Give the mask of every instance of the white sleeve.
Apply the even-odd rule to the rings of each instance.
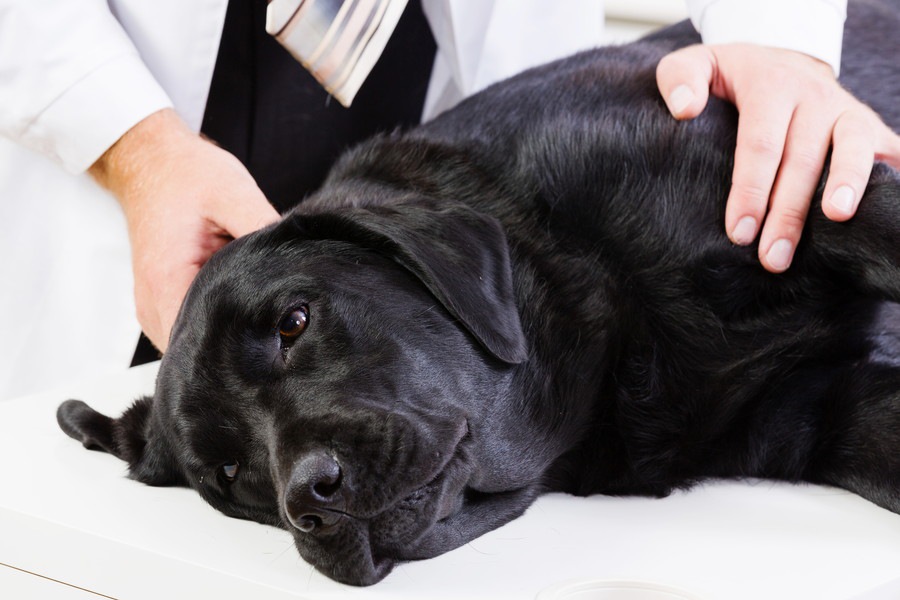
[[[745,42],[799,51],[828,63],[839,74],[844,22],[846,15],[847,0],[687,0],[691,21],[700,33],[704,43],[711,44]]]
[[[34,0],[0,0],[0,134],[51,158],[73,173],[83,172],[125,132],[149,114],[171,105],[170,99],[146,68],[133,44],[111,12],[107,0],[69,0],[51,3]]]

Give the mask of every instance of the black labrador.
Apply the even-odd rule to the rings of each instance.
[[[900,175],[878,165],[856,217],[845,224],[828,221],[817,197],[792,267],[780,276],[762,270],[753,247],[735,247],[722,231],[735,143],[736,112],[715,100],[700,119],[678,123],[668,115],[655,87],[654,67],[664,53],[698,39],[689,25],[682,24],[633,44],[587,52],[500,83],[418,129],[372,140],[342,157],[322,189],[277,224],[229,244],[202,269],[183,304],[154,392],[113,420],[74,400],[60,406],[59,422],[68,435],[126,460],[133,479],[153,485],[188,485],[226,514],[290,529],[302,557],[334,580],[360,585],[376,583],[398,562],[440,555],[520,515],[538,495],[550,491],[663,496],[705,478],[761,477],[836,485],[900,513],[900,304]],[[900,123],[900,1],[851,2],[843,69],[843,83],[897,128]]]

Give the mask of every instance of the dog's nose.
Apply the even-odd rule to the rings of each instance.
[[[315,533],[324,531],[335,525],[344,515],[345,501],[342,485],[342,472],[339,464],[329,453],[320,450],[307,453],[295,463],[285,493],[285,511],[288,518],[295,528],[306,533]]]

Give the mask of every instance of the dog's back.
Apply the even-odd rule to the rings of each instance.
[[[364,146],[364,152],[350,153],[334,172],[326,189],[344,178],[360,176],[418,184],[430,195],[464,202],[510,223],[536,220],[529,229],[544,231],[555,253],[568,247],[575,255],[590,251],[598,238],[621,241],[622,255],[608,255],[610,268],[632,270],[631,240],[641,236],[658,251],[642,258],[648,264],[691,262],[704,247],[698,237],[727,247],[723,225],[736,137],[737,113],[729,103],[712,97],[700,118],[679,123],[670,116],[656,87],[655,68],[661,56],[700,39],[687,21],[630,45],[597,49],[534,69],[474,96],[432,122],[384,145]],[[900,71],[896,68],[900,49],[900,2],[896,0],[855,0],[849,4],[840,82],[879,113],[889,126],[900,131]],[[528,230],[528,239],[515,240],[516,227],[511,229],[512,242],[534,248],[542,244]],[[497,196],[510,195],[512,202],[497,201]]]

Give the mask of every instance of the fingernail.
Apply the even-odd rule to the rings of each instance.
[[[668,104],[671,111],[674,115],[679,115],[690,105],[694,98],[694,95],[691,89],[686,85],[683,84],[676,87],[670,94]]]
[[[854,212],[856,201],[855,193],[851,187],[844,185],[836,189],[829,201],[832,207],[838,212],[845,216],[851,216]]]
[[[732,240],[739,245],[748,245],[753,242],[756,235],[757,224],[755,219],[750,216],[745,216],[739,220],[732,232]]]
[[[769,263],[770,267],[778,271],[784,271],[790,266],[793,252],[793,245],[788,239],[779,239],[773,243],[766,255],[767,262]]]

